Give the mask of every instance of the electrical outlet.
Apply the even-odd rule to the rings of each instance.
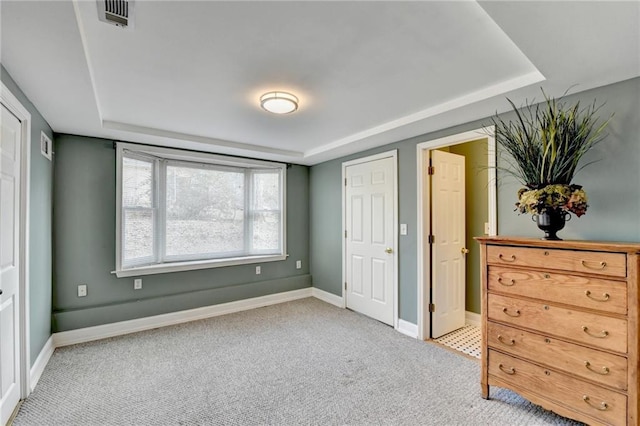
[[[487,236],[490,232],[490,227],[488,222],[485,222],[484,225],[484,232]]]
[[[407,235],[407,224],[400,224],[400,234],[403,235]]]
[[[260,275],[261,273],[261,266],[256,266],[255,272],[256,270],[256,275]]]
[[[87,285],[85,284],[80,284],[82,285],[78,285],[77,293],[78,297],[86,297],[87,295]]]
[[[302,268],[302,264],[301,260],[297,260],[296,263],[296,269],[300,269]]]
[[[134,290],[137,290],[142,289],[142,279],[134,279]]]

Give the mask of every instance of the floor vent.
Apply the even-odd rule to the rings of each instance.
[[[99,19],[104,22],[112,24],[123,28],[132,27],[133,23],[133,12],[134,0],[97,0]]]

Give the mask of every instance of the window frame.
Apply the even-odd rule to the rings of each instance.
[[[117,277],[125,277],[184,271],[286,260],[287,256],[286,241],[286,208],[287,204],[286,189],[286,164],[177,149],[118,142],[116,148],[116,265],[114,273]],[[174,164],[185,163],[193,164],[193,168],[224,169],[236,168],[250,171],[246,174],[245,180],[253,179],[254,174],[264,172],[270,169],[279,171],[280,181],[280,228],[281,246],[278,253],[261,253],[224,257],[185,260],[184,256],[176,255],[167,257],[165,243],[166,229],[161,231],[155,228],[166,224],[166,193],[166,168],[157,167],[157,161],[153,161],[152,205],[151,209],[158,217],[153,221],[154,231],[154,257],[156,263],[140,265],[123,265],[124,235],[123,179],[123,161],[124,157],[148,161],[152,159]],[[250,202],[245,209],[245,220],[253,215],[253,192],[245,186],[245,199]],[[252,237],[245,233],[245,249],[247,240]],[[253,242],[248,247],[252,248]]]
[[[151,161],[148,156],[137,155],[136,153],[132,153],[127,157],[139,161],[151,163],[152,182],[150,186],[152,193],[149,207],[127,207],[121,206],[119,210],[121,218],[120,222],[122,226],[118,227],[116,231],[122,242],[121,250],[125,250],[125,242],[123,238],[124,234],[125,216],[126,211],[150,211],[152,216],[152,233],[154,240],[152,243],[152,255],[139,258],[129,266],[124,269],[126,269],[144,266],[155,259],[155,253],[157,252],[159,242],[155,238],[157,234],[155,228],[158,222],[156,217],[159,213],[158,202],[158,197],[159,189],[157,184],[158,180],[158,168],[155,161]],[[118,194],[122,203],[122,176],[120,173],[120,184]],[[121,167],[123,158],[121,159]]]

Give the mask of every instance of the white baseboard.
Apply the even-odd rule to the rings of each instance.
[[[53,336],[55,347],[59,347],[69,345],[97,340],[136,332],[208,318],[257,308],[287,302],[312,296],[312,287],[231,302],[188,310],[125,321],[56,333]]]
[[[413,338],[417,338],[418,336],[418,326],[415,324],[406,321],[399,318],[398,323],[398,327],[395,329],[399,332]]]
[[[31,392],[35,388],[39,380],[55,349],[53,336],[50,336],[46,342],[31,368],[30,373],[30,382],[29,386]]]
[[[466,325],[472,325],[478,327],[480,327],[481,322],[481,318],[480,314],[474,313],[475,312],[466,311],[465,316],[465,321]]]
[[[314,287],[312,290],[312,296],[327,303],[334,305],[340,308],[345,308],[343,297],[336,295]]]
[[[55,333],[48,339],[30,371],[30,386],[33,391],[54,351],[58,347],[87,342],[172,325],[263,307],[310,297],[314,297],[327,303],[344,308],[344,298],[317,288],[310,287],[301,289],[210,306],[148,317],[85,328]],[[418,338],[418,325],[399,319],[397,331],[413,338]],[[473,313],[467,312],[468,316]]]

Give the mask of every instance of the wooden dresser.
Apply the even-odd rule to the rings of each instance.
[[[481,245],[482,291],[482,358],[481,389],[483,398],[489,398],[489,386],[493,385],[513,390],[534,403],[561,415],[590,424],[638,425],[640,421],[639,406],[639,363],[640,339],[638,329],[640,244],[579,241],[550,241],[505,237],[477,238]]]

